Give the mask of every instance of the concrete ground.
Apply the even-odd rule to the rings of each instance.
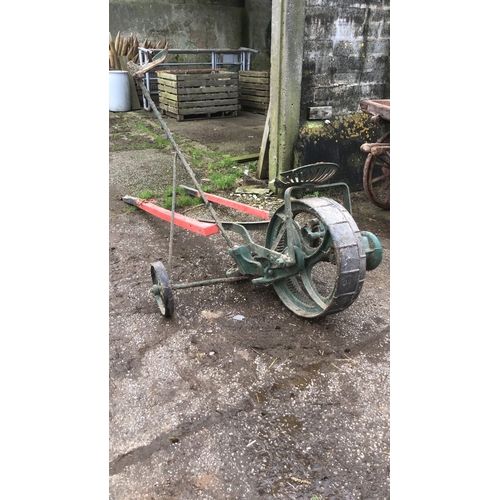
[[[382,242],[384,258],[380,267],[368,273],[359,297],[349,308],[315,321],[297,317],[281,303],[272,286],[260,286],[247,282],[174,291],[175,312],[172,318],[163,317],[149,291],[151,286],[150,263],[160,260],[166,265],[170,238],[169,224],[140,210],[131,211],[120,197],[154,185],[159,187],[171,185],[172,155],[155,149],[113,151],[110,131],[110,193],[109,238],[110,251],[109,368],[109,491],[111,500],[192,499],[381,499],[390,499],[389,449],[390,350],[389,327],[390,212],[382,211],[366,200],[363,193],[352,193],[353,217],[360,229],[374,232]],[[173,239],[172,284],[221,277],[233,263],[223,238],[218,234],[206,238],[177,227]],[[183,122],[167,121],[174,135],[185,138],[235,154],[255,153],[260,145],[264,116],[247,114],[238,117]],[[132,123],[145,115],[141,112],[125,113]],[[255,198],[252,203],[266,202]]]

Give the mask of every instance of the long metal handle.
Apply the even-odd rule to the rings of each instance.
[[[210,212],[216,224],[229,247],[233,247],[233,244],[230,239],[228,234],[219,220],[213,208],[207,199],[204,192],[199,184],[193,171],[190,167],[176,143],[168,127],[163,119],[150,95],[148,90],[143,83],[141,78],[136,78],[136,72],[134,70],[137,65],[129,61],[128,65],[129,71],[136,80],[144,95],[147,99],[153,112],[159,121],[168,138],[182,163],[192,180],[200,194],[200,196]]]

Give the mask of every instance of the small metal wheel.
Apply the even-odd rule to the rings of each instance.
[[[169,278],[165,268],[160,261],[151,264],[151,273],[153,285],[150,291],[153,293],[160,309],[161,313],[166,317],[172,317],[174,312],[174,303]]]
[[[363,184],[365,193],[368,199],[372,201],[377,206],[386,210],[390,209],[390,149],[378,155],[374,155],[369,153],[365,162],[363,174]],[[390,131],[376,141],[384,144],[390,142]]]
[[[354,302],[362,289],[366,272],[366,257],[362,235],[349,212],[340,204],[329,198],[317,197],[291,201],[291,206],[294,222],[294,244],[300,251],[304,260],[302,269],[298,274],[275,281],[273,285],[276,292],[286,307],[299,316],[307,318],[315,318],[342,311]],[[283,204],[275,213],[270,221],[266,237],[266,247],[282,253],[286,249],[285,220],[285,209]]]

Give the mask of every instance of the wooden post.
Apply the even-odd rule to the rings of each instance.
[[[306,0],[283,0],[279,2],[274,1],[272,7],[271,79],[270,84],[270,100],[271,104],[270,131],[269,170],[270,189],[276,191],[273,181],[280,172],[293,168],[293,146],[298,136],[299,129],[301,90],[305,13],[305,6]]]
[[[269,140],[270,122],[270,118],[271,106],[269,105],[267,112],[264,130],[262,138],[259,157],[258,161],[257,172],[257,179],[263,179],[269,177]]]

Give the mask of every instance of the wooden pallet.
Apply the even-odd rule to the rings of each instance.
[[[266,114],[268,109],[270,92],[270,73],[267,71],[239,71],[239,94],[240,104],[242,109],[252,111],[263,114]]]
[[[157,72],[158,80],[159,106],[162,113],[174,117],[179,121],[187,119],[233,116],[237,116],[237,112],[241,108],[238,97],[238,73],[221,70],[202,69],[198,70],[166,70]]]
[[[198,110],[192,110],[192,114],[177,114],[176,111],[171,108],[170,109],[160,108],[161,113],[167,116],[173,117],[177,119],[177,121],[192,120],[196,120],[214,118],[218,118],[233,117],[238,116],[238,110],[230,111],[212,111],[210,112]]]

